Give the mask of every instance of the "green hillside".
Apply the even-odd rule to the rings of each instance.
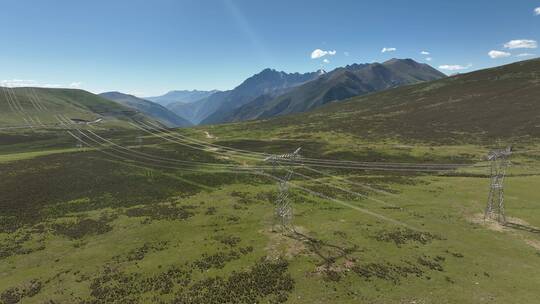
[[[270,130],[282,127],[294,128],[295,132],[333,132],[349,134],[363,138],[400,138],[404,140],[447,142],[454,140],[471,143],[487,140],[501,139],[534,138],[540,137],[540,73],[540,60],[536,59],[455,76],[435,81],[402,87],[368,95],[349,99],[340,103],[332,104],[312,112],[263,121],[252,122],[249,128]],[[237,129],[244,129],[243,124]]]
[[[13,127],[35,126],[39,127],[44,125],[50,127],[60,125],[59,119],[65,123],[73,119],[78,120],[91,121],[101,118],[104,120],[99,125],[106,126],[120,126],[124,128],[130,128],[126,122],[135,119],[144,119],[144,116],[137,112],[109,100],[83,90],[69,89],[35,88],[26,87],[24,88],[8,88],[0,87],[0,127],[4,128]],[[63,116],[58,119],[58,115]]]

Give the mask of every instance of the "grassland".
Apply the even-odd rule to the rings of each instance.
[[[192,167],[177,166],[161,167],[155,162],[120,154],[109,146],[73,150],[73,140],[62,133],[2,133],[2,139],[10,144],[1,146],[0,183],[1,230],[0,273],[0,301],[4,303],[42,303],[46,301],[57,303],[257,303],[505,303],[509,302],[536,303],[540,278],[536,271],[540,265],[539,194],[533,190],[540,180],[537,157],[533,155],[516,156],[507,184],[507,212],[513,224],[505,227],[480,220],[487,193],[486,169],[463,169],[451,174],[341,170],[330,170],[324,172],[391,193],[375,192],[326,176],[318,176],[305,170],[298,171],[314,177],[317,181],[295,178],[294,183],[339,199],[349,205],[343,205],[291,188],[295,214],[294,225],[301,234],[281,234],[273,224],[273,202],[277,188],[274,181],[261,176],[230,172],[192,171]],[[186,129],[177,134],[253,151],[282,152],[301,145],[305,156],[397,162],[439,162],[480,163],[487,147],[474,144],[435,146],[417,143],[413,145],[394,139],[367,141],[353,135],[320,132],[298,136],[302,131],[270,129],[264,137],[256,128],[233,131],[236,125]],[[237,159],[222,160],[210,151],[203,152],[147,135],[140,149],[134,139],[141,133],[132,131],[99,131],[117,143],[154,156],[215,163],[236,163]],[[358,210],[368,210],[406,224],[402,226],[369,215]],[[319,185],[319,181],[369,196],[368,200],[328,186]],[[381,204],[374,200],[381,200],[393,206]]]
[[[512,144],[514,151],[539,151],[537,126],[538,60],[392,90],[331,105],[314,112],[270,120],[175,130],[171,136],[133,127],[125,115],[98,126],[58,126],[46,128],[0,130],[0,303],[397,303],[537,303],[540,292],[540,191],[540,152],[515,153],[505,184],[507,225],[482,220],[488,189],[490,173],[484,158],[488,150]],[[265,164],[214,147],[194,145],[194,140],[256,152],[287,154],[302,146],[303,157],[389,163],[463,164],[449,172],[388,171],[335,168],[318,168],[322,173],[298,166],[290,188],[296,233],[280,231],[273,218],[278,185],[269,175],[282,176],[286,170],[262,168],[247,172],[246,166]],[[83,99],[74,106],[90,114],[100,112],[98,104]],[[75,148],[77,140],[61,129],[67,128],[91,146]],[[51,99],[50,110],[61,97]],[[504,125],[492,122],[499,117]]]

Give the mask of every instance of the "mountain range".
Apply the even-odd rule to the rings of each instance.
[[[428,65],[416,62],[411,59],[393,59],[383,63],[355,64],[337,68],[329,72],[321,70],[307,73],[288,73],[271,69],[266,69],[250,77],[232,90],[224,91],[204,91],[206,96],[198,100],[170,102],[166,106],[169,110],[195,124],[214,124],[266,118],[288,114],[309,111],[326,104],[355,96],[363,95],[400,86],[439,79],[447,76]],[[173,91],[163,96],[174,96],[173,92],[194,92],[192,91]],[[155,101],[165,99],[148,98]],[[196,94],[197,98],[205,94]]]
[[[270,96],[261,96],[240,107],[221,113],[219,120],[206,119],[202,123],[214,123],[238,121],[267,118],[288,114],[309,111],[326,104],[355,96],[359,96],[400,86],[439,79],[447,76],[428,65],[418,63],[411,59],[393,59],[383,63],[361,64],[355,64],[333,70],[320,76],[316,80],[308,82],[274,98]]]
[[[510,139],[536,142],[540,134],[540,59],[534,59],[464,74],[460,74],[433,81],[391,89],[363,96],[357,96],[338,103],[333,103],[313,111],[252,122],[248,125],[238,125],[253,130],[271,130],[275,128],[285,128],[305,132],[342,132],[365,138],[399,138],[409,141],[417,141],[446,144],[451,143],[474,143],[491,144]]]
[[[224,91],[172,91],[162,96],[152,97],[153,101],[118,92],[108,92],[92,98],[91,106],[98,105],[102,106],[106,100],[113,102],[107,104],[105,108],[114,108],[114,103],[122,108],[113,113],[131,112],[159,122],[168,127],[185,127],[200,124],[212,124],[269,118],[294,113],[310,111],[324,105],[352,97],[364,95],[406,85],[443,78],[445,75],[426,64],[421,64],[409,59],[393,59],[383,63],[355,64],[342,67],[326,72],[321,70],[307,73],[288,73],[271,69],[266,69],[248,78],[232,90]],[[65,95],[73,95],[73,100],[62,99],[63,107],[70,109],[87,99],[90,93],[73,93],[77,90],[52,91],[34,90],[43,93],[42,99],[47,100],[52,93],[57,94],[61,92]],[[21,94],[20,99],[32,101],[25,94]],[[23,89],[15,91],[23,93]],[[158,102],[166,105],[162,106]]]
[[[174,113],[168,109],[161,105],[147,100],[130,95],[118,92],[107,92],[99,94],[99,96],[111,100],[131,109],[139,111],[145,115],[158,121],[168,127],[185,127],[192,126],[192,123]]]
[[[221,121],[221,113],[228,113],[231,109],[235,109],[253,100],[262,95],[277,96],[286,92],[290,89],[294,87],[315,79],[319,74],[319,72],[314,72],[302,74],[298,73],[286,73],[270,69],[266,69],[247,79],[234,89],[226,91],[217,92],[198,101],[188,104],[181,104],[177,103],[169,104],[168,108],[174,112],[188,119],[195,124],[200,124],[203,120],[207,122]]]
[[[353,94],[361,94],[339,102],[331,102],[347,95],[334,95],[329,99],[312,97],[315,103],[301,103],[301,108],[282,108],[275,119],[260,119],[253,123],[238,125],[244,128],[270,128],[280,126],[298,129],[353,133],[358,136],[366,137],[379,135],[403,137],[412,140],[444,141],[457,140],[470,142],[485,138],[540,137],[540,105],[537,101],[540,94],[540,58],[444,78],[428,66],[405,60],[394,60],[381,64],[353,65],[315,76],[316,79],[294,86],[309,77],[297,75],[296,81],[273,82],[272,90],[261,90],[251,79],[245,87],[254,87],[252,96],[264,92],[237,109],[265,114],[266,105],[273,104],[272,92],[283,92],[276,99],[296,98],[294,91],[311,89],[323,92],[351,92],[347,90],[333,90],[328,88],[344,88],[343,83],[351,85]],[[145,121],[159,121],[166,125],[189,125],[186,121],[180,119],[162,107],[149,101],[117,92],[110,92],[99,96],[82,90],[42,88],[10,88],[0,87],[0,127],[32,125],[57,125],[67,121],[104,119],[99,125],[108,128],[130,128],[128,122]],[[237,88],[231,91],[215,93],[201,101],[208,102],[214,96],[241,94],[241,90]],[[335,78],[357,80],[348,82],[338,81],[342,86],[331,86]],[[310,110],[292,115],[282,115],[306,109]],[[367,94],[368,90],[383,90]],[[270,70],[264,73],[282,73]],[[196,100],[193,104],[204,103]],[[330,96],[326,93],[318,96]],[[420,82],[409,85],[401,84]],[[230,102],[235,99],[224,99]]]

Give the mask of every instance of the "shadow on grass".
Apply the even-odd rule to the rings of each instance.
[[[539,234],[540,234],[540,229],[533,227],[525,225],[509,222],[508,222],[503,225],[509,228],[525,231],[532,233]]]
[[[338,259],[346,257],[350,254],[358,251],[358,246],[354,245],[351,247],[344,247],[328,243],[321,240],[316,239],[300,232],[294,230],[289,232],[286,236],[305,243],[311,251],[321,258],[323,261],[322,265],[328,266],[336,262]]]

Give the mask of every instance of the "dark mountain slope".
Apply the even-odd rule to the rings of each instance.
[[[192,125],[190,122],[174,113],[166,108],[160,105],[147,100],[136,97],[132,95],[125,94],[118,92],[105,92],[98,95],[102,97],[118,103],[131,109],[141,112],[147,116],[152,118],[160,122],[169,127],[186,127]]]
[[[315,72],[302,74],[298,73],[287,73],[270,69],[266,69],[261,72],[247,79],[237,87],[230,91],[220,92],[200,101],[203,105],[203,110],[199,111],[199,118],[202,124],[210,124],[222,122],[224,118],[229,115],[237,108],[252,101],[262,95],[266,95],[276,97],[286,92],[292,88],[317,78],[320,72]]]
[[[262,103],[259,100],[257,106],[248,104],[236,110],[228,116],[223,118],[223,121],[238,121],[250,119],[266,118],[293,113],[309,111],[328,103],[338,101],[355,96],[362,95],[404,85],[443,78],[445,75],[428,65],[418,63],[410,59],[392,59],[382,64],[378,63],[368,64],[356,64],[337,69],[320,77],[314,81],[306,83],[276,98]]]
[[[535,59],[433,81],[402,87],[360,97],[355,97],[343,102],[331,104],[311,112],[277,118],[265,121],[254,122],[247,126],[239,127],[254,129],[262,128],[267,129],[278,127],[294,128],[301,132],[325,131],[351,133],[358,136],[384,138],[396,136],[404,139],[448,143],[452,141],[475,142],[500,138],[540,138],[540,59]]]

